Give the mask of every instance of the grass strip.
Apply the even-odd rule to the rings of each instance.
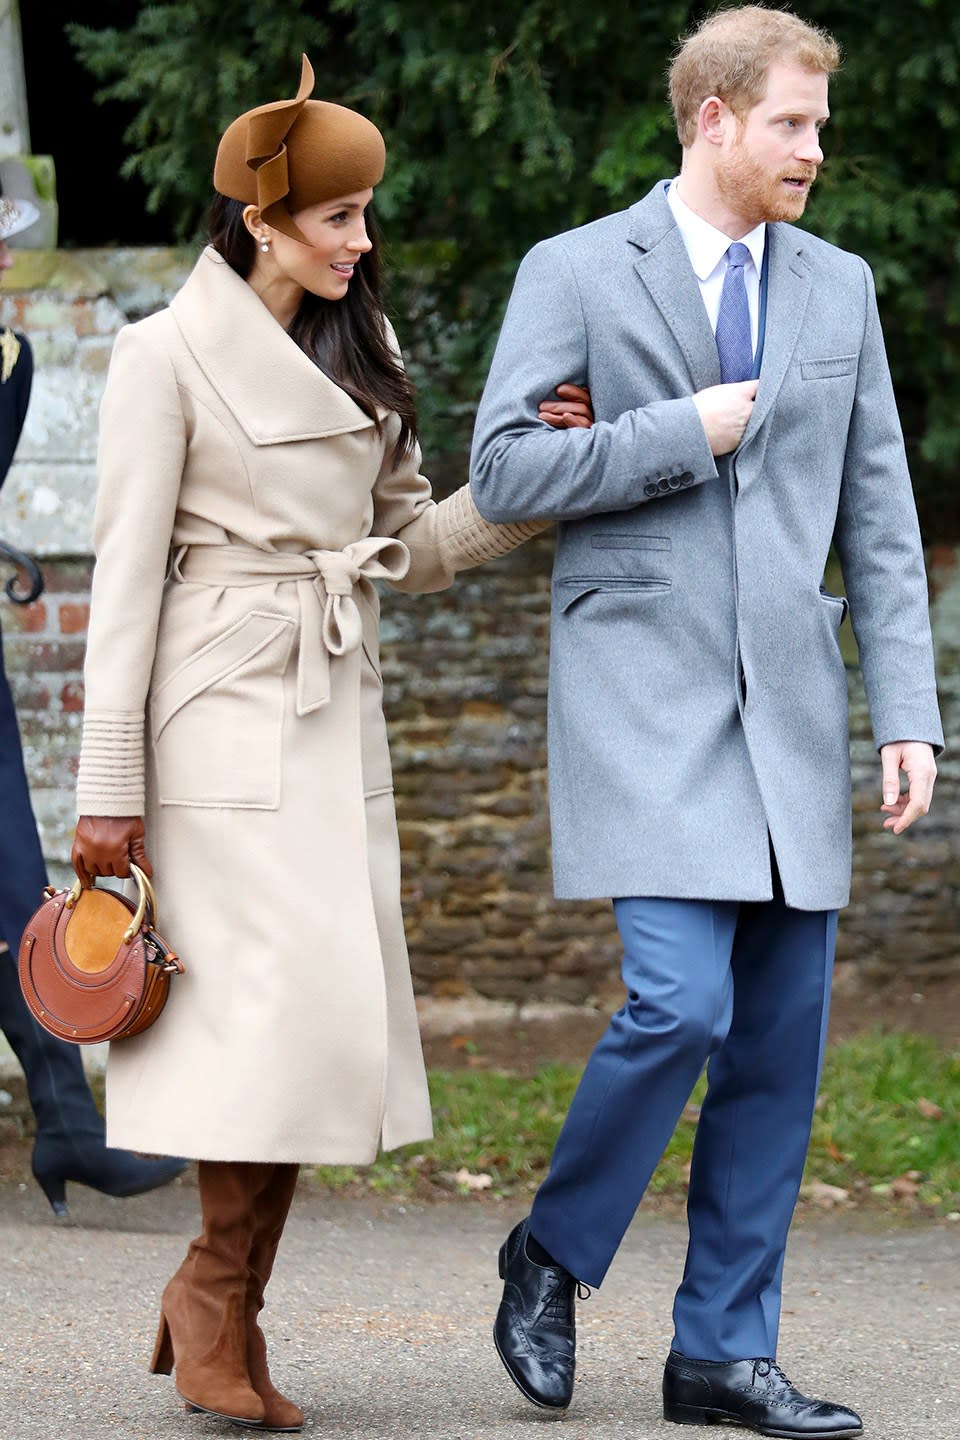
[[[960,1212],[960,1055],[928,1036],[878,1029],[827,1049],[805,1176],[806,1194],[824,1204],[872,1203],[943,1216]],[[495,1070],[432,1071],[429,1078],[435,1128],[433,1142],[382,1154],[371,1167],[310,1167],[315,1180],[334,1190],[359,1189],[414,1199],[454,1193],[513,1197],[534,1192],[544,1175],[554,1143],[583,1067],[549,1063],[527,1079]],[[651,1180],[650,1194],[683,1198],[705,1080],[702,1076]],[[768,1134],[761,1143],[775,1143]]]

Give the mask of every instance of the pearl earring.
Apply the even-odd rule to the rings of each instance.
[[[263,239],[260,244],[260,250],[264,253],[268,253],[270,249],[270,244],[269,240]]]

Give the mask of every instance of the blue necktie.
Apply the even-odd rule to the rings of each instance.
[[[716,341],[720,360],[721,380],[725,383],[751,379],[753,371],[753,351],[751,321],[744,277],[744,266],[751,257],[748,247],[741,243],[733,242],[726,251],[727,265],[721,296],[716,329]]]

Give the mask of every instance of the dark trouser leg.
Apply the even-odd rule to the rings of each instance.
[[[48,878],[24,769],[20,735],[12,699],[3,668],[0,645],[0,941],[5,942],[9,953],[0,954],[0,1025],[23,1070],[38,1130],[56,1131],[103,1126],[86,1081],[79,1049],[49,1034],[35,1022],[22,996],[16,962],[22,930],[41,901]]]
[[[65,1134],[87,1131],[103,1134],[103,1122],[89,1088],[79,1047],[61,1041],[37,1024],[25,1003],[20,986],[13,952],[0,955],[0,1025],[24,1072],[29,1100],[35,1117],[37,1134]]]
[[[3,663],[2,637],[0,637],[0,941],[5,941],[15,958],[22,932],[29,918],[40,903],[47,877],[41,844],[31,803],[17,718]]]
[[[736,903],[655,899],[615,900],[615,911],[624,947],[622,974],[628,997],[591,1054],[556,1144],[549,1173],[535,1198],[530,1219],[530,1232],[571,1274],[591,1285],[600,1285],[710,1052],[722,1042],[730,1022],[732,995],[730,959],[739,907]]]
[[[709,1062],[707,1091],[697,1130],[688,1201],[690,1239],[684,1276],[675,1301],[673,1348],[694,1359],[727,1360],[776,1355],[784,1250],[805,1163],[825,1041],[836,930],[836,912],[806,912],[788,909],[779,893],[771,903],[741,905],[732,959],[734,982],[733,1020],[726,1041]]]
[[[35,1175],[57,1213],[65,1212],[65,1182],[71,1179],[116,1196],[139,1193],[170,1181],[186,1167],[181,1159],[145,1160],[126,1151],[105,1148],[105,1126],[86,1079],[80,1048],[51,1035],[33,1019],[20,988],[16,959],[23,930],[40,901],[48,878],[29,794],[16,716],[4,672],[0,645],[0,940],[9,948],[0,955],[0,1025],[23,1070],[36,1125],[33,1165]]]

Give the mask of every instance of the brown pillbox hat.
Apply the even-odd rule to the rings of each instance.
[[[303,54],[300,86],[294,100],[272,102],[245,112],[231,123],[219,142],[214,171],[214,188],[222,195],[258,207],[265,222],[293,239],[309,244],[292,219],[293,212],[375,186],[382,178],[385,165],[385,145],[378,127],[358,113],[340,105],[307,99],[316,81],[308,57]]]

